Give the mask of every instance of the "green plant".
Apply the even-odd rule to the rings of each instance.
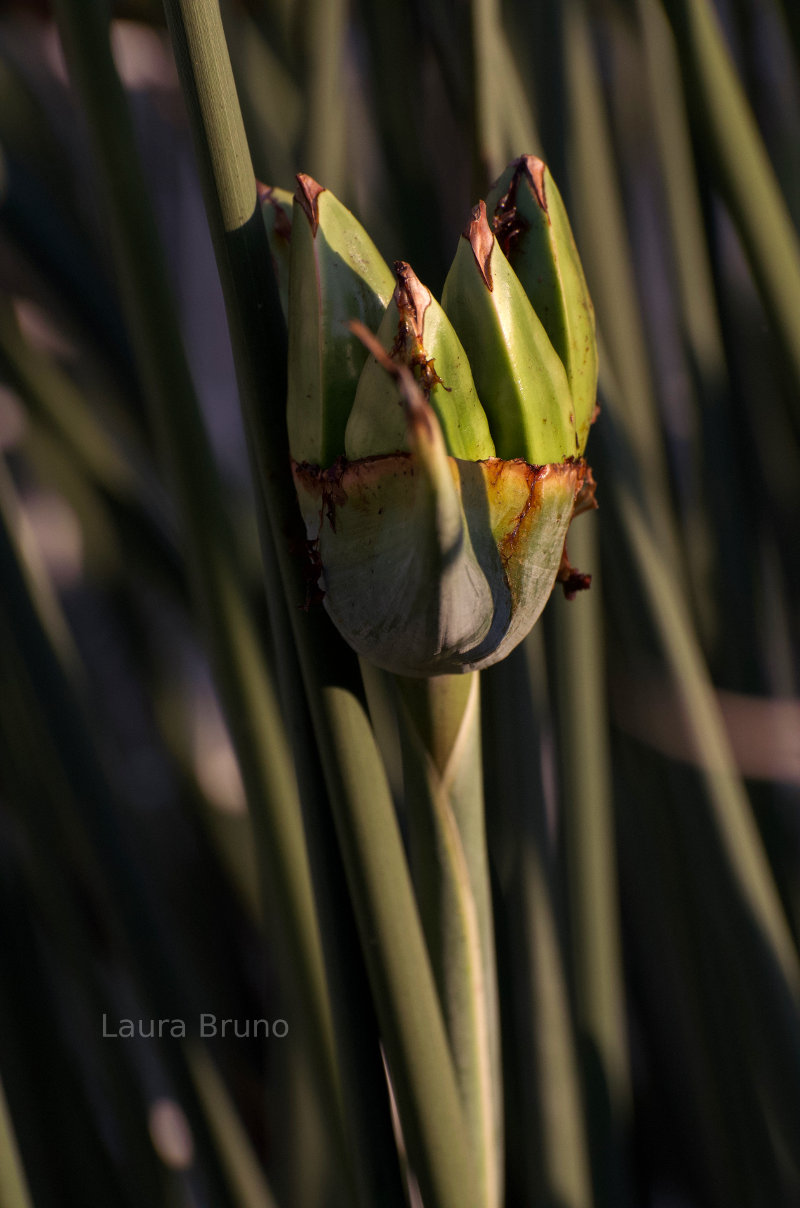
[[[11,4],[0,17],[0,371],[7,390],[0,420],[6,462],[0,482],[0,903],[0,1201],[15,1204],[403,1205],[499,1206],[652,1204],[671,1191],[689,1205],[791,1205],[797,1200],[800,1031],[797,886],[798,464],[798,56],[792,5],[715,5],[638,0],[413,6],[173,0],[157,5],[118,6],[121,46],[172,47],[191,128],[233,353],[250,470],[223,471],[197,345],[187,357],[173,289],[188,272],[186,214],[163,242],[152,206],[170,171],[169,155],[149,177],[147,147],[112,57],[107,5],[61,0],[53,5],[78,108],[89,134],[102,240],[73,171],[46,52],[48,23]],[[409,454],[395,419],[376,440],[376,397],[439,420],[441,465],[493,456],[557,463],[583,452],[595,391],[580,357],[590,290],[599,323],[600,413],[588,444],[601,506],[569,530],[569,560],[592,575],[591,590],[551,600],[534,629],[488,670],[425,678],[396,642],[389,674],[355,657],[314,598],[320,567],[309,566],[289,457],[318,464]],[[541,152],[562,188],[586,275],[566,256],[565,308],[505,249],[545,328],[549,416],[560,435],[539,454],[526,407],[491,413],[498,367],[481,384],[487,297],[481,280],[458,322],[448,268],[478,265],[460,233],[470,203],[485,196],[490,218],[509,193],[508,160]],[[370,381],[311,431],[285,410],[310,338],[285,333],[287,196],[280,192],[302,168],[357,214],[401,279],[378,270],[381,305],[358,316],[376,338]],[[407,329],[400,363],[384,360],[417,286],[442,303],[466,351],[488,430],[466,391],[467,433],[419,368],[431,329]],[[220,810],[208,753],[231,754],[204,676],[208,663],[242,781],[226,781]],[[199,1029],[199,1017],[285,1021],[264,1038]],[[41,558],[44,507],[61,523],[60,562]],[[166,1020],[160,1035],[110,1038],[121,1018]],[[453,482],[432,472],[431,514],[445,515]],[[521,200],[536,202],[537,171],[529,159]],[[534,204],[524,217],[555,264]],[[775,87],[760,80],[764,44],[775,60]],[[442,545],[432,541],[428,565],[439,582]]]

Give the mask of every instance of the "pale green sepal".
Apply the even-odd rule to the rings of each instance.
[[[488,227],[484,202],[479,203],[462,238],[444,287],[442,305],[466,351],[478,393],[485,410],[498,455],[509,460],[521,457],[532,465],[556,464],[576,455],[577,443],[572,398],[564,367],[520,283]]]
[[[396,262],[397,285],[377,333],[378,342],[393,361],[412,367],[418,383],[439,420],[447,450],[452,456],[472,460],[494,456],[495,450],[486,416],[476,393],[466,353],[442,308],[405,262]],[[345,435],[345,451],[348,458],[353,459],[411,449],[408,428],[400,387],[371,354],[362,371]]]
[[[295,460],[328,467],[344,452],[345,428],[367,352],[348,327],[355,318],[373,330],[378,326],[392,293],[395,278],[361,225],[332,193],[301,173],[294,203],[290,257],[288,395],[287,418],[291,454]]]
[[[460,508],[458,478],[448,463],[448,482],[433,482],[408,453],[362,460],[347,465],[338,480],[323,482],[305,467],[295,467],[295,481],[310,536],[316,540],[321,564],[325,606],[336,626],[355,651],[385,669],[407,675],[428,675],[458,670],[461,654],[479,645],[489,629],[493,613],[491,591],[472,550],[467,526]]]
[[[487,199],[487,208],[496,237],[527,294],[565,368],[573,399],[579,456],[584,451],[595,409],[598,371],[594,311],[566,209],[556,184],[543,161],[534,156],[525,156],[512,162],[493,187]]]
[[[467,670],[482,670],[505,658],[530,632],[546,605],[563,564],[566,537],[574,513],[575,501],[587,470],[583,462],[533,467],[520,461],[501,461],[497,459],[469,468],[469,486],[462,471],[462,495],[466,516],[482,527],[484,523],[481,513],[488,506],[489,522],[511,600],[510,620],[502,633],[473,652]],[[470,525],[474,543],[477,539]]]
[[[278,287],[282,310],[288,323],[288,303],[290,256],[290,243],[292,224],[293,195],[287,190],[258,183],[258,198],[268,238],[273,266]]]

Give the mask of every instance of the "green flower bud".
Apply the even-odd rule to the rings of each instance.
[[[290,258],[290,372],[289,425],[295,485],[326,609],[343,636],[360,655],[395,673],[420,676],[478,670],[497,662],[525,637],[541,612],[558,577],[570,592],[589,584],[565,561],[565,537],[573,514],[592,503],[593,484],[588,466],[578,459],[573,399],[563,363],[488,225],[483,202],[475,211],[448,277],[441,307],[405,262],[397,262],[395,292],[385,290],[385,266],[355,219],[309,178],[299,177]]]
[[[563,364],[488,225],[485,203],[479,202],[463,235],[444,287],[442,305],[466,350],[479,395],[483,402],[499,456],[509,459],[521,457],[533,465],[556,464],[578,452],[571,393]]]
[[[288,302],[290,243],[292,224],[293,197],[290,191],[264,185],[259,182],[257,187],[260,207],[268,238],[274,271],[278,286],[280,299],[284,315],[288,323]]]
[[[497,239],[527,294],[565,368],[573,400],[579,455],[584,451],[595,410],[598,374],[594,311],[563,200],[545,164],[535,156],[524,156],[512,163],[494,185],[487,199],[487,207]]]
[[[441,427],[448,453],[456,457],[475,460],[494,455],[495,450],[485,413],[478,399],[466,354],[443,310],[405,262],[395,263],[397,285],[377,333],[378,342],[393,360],[412,368],[423,394],[433,409]],[[411,438],[398,384],[371,355],[361,373],[345,435],[345,452],[349,459],[409,450]]]
[[[344,452],[346,427],[357,383],[366,358],[366,350],[349,328],[349,321],[356,319],[376,329],[394,289],[394,277],[365,231],[348,210],[330,192],[302,173],[295,196],[290,249],[288,390],[287,420],[292,457],[326,467]]]
[[[587,479],[587,468],[577,461],[535,468],[520,459],[469,461],[449,457],[439,423],[408,368],[383,359],[377,342],[370,347],[382,364],[399,375],[407,422],[410,452],[340,462],[327,471],[308,465],[294,465],[295,483],[309,538],[321,563],[326,608],[340,632],[357,652],[387,670],[413,677],[483,669],[502,659],[528,633],[548,599],[562,561],[565,539],[578,493]]]

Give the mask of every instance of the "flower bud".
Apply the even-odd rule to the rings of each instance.
[[[309,465],[294,466],[296,490],[309,535],[321,564],[326,609],[341,633],[357,653],[390,671],[413,677],[478,670],[499,661],[528,633],[550,595],[559,568],[576,497],[588,474],[582,462],[534,468],[520,459],[467,461],[448,456],[439,422],[407,368],[382,359],[377,341],[372,351],[389,370],[399,373],[411,452],[343,461],[326,471]]]
[[[442,305],[465,348],[499,455],[508,459],[521,457],[533,465],[556,464],[578,453],[571,394],[564,367],[545,330],[488,225],[485,203],[479,202],[463,235],[444,287]]]
[[[302,173],[295,193],[290,256],[288,390],[287,418],[290,448],[294,459],[329,467],[345,450],[345,429],[367,351],[349,328],[350,320],[360,320],[373,330],[378,326],[394,288],[394,277],[361,225],[333,194]]]
[[[577,453],[582,456],[595,410],[598,371],[594,311],[563,200],[545,164],[530,154],[514,161],[496,182],[487,199],[487,207],[498,242],[505,253],[565,368],[572,396],[578,439]]]

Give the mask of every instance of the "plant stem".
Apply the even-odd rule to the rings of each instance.
[[[416,679],[397,677],[405,788],[412,865],[423,924],[445,1016],[464,1109],[477,1161],[482,1205],[495,1208],[502,1198],[502,1120],[497,982],[481,769],[479,675],[474,674]]]

